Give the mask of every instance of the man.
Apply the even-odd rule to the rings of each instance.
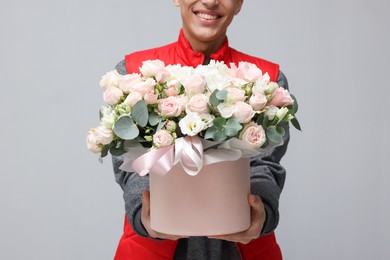
[[[126,208],[125,228],[123,236],[119,244],[115,259],[245,259],[264,259],[275,260],[282,259],[281,253],[273,232],[279,222],[278,203],[280,193],[283,187],[285,176],[285,170],[279,163],[287,148],[289,135],[287,130],[284,140],[284,145],[272,150],[268,154],[256,157],[251,159],[251,195],[247,198],[251,208],[251,225],[248,230],[234,234],[211,237],[194,237],[184,238],[156,232],[150,228],[148,178],[119,170],[122,162],[121,158],[113,158],[114,169],[116,180],[121,186],[124,191],[124,197]],[[268,72],[272,81],[277,81],[280,86],[287,88],[287,82],[278,65],[237,51],[229,47],[226,35],[227,30],[235,15],[239,14],[244,0],[173,0],[174,4],[180,9],[182,20],[182,28],[177,42],[161,47],[133,53],[126,56],[124,61],[120,62],[115,69],[122,74],[138,72],[143,60],[160,59],[166,64],[178,64],[196,67],[200,64],[208,64],[211,59],[225,62],[227,64],[233,62],[246,61],[256,64],[264,73]]]

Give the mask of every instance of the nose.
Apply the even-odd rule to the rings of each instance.
[[[207,7],[214,7],[218,5],[219,4],[219,0],[201,0],[202,3]]]

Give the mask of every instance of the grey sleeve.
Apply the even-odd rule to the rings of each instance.
[[[284,145],[271,149],[267,153],[251,158],[251,193],[255,194],[260,196],[264,204],[266,213],[266,220],[263,227],[262,234],[263,235],[271,233],[277,226],[279,221],[279,198],[285,182],[286,172],[284,168],[280,165],[280,161],[286,152],[289,140],[289,128],[287,125],[286,129],[286,133],[284,137]],[[277,83],[282,87],[288,89],[288,83],[284,74],[280,71],[278,76]]]
[[[148,233],[142,224],[141,220],[142,198],[142,193],[145,189],[149,189],[149,176],[144,176],[142,177],[137,174],[133,172],[126,172],[119,169],[120,165],[124,162],[121,157],[116,157],[112,156],[113,168],[116,182],[119,184],[123,191],[123,199],[124,197],[126,215],[134,231],[139,235],[145,237],[150,237]],[[127,68],[126,70],[124,59],[115,68],[118,72],[118,73],[123,75],[127,74]]]

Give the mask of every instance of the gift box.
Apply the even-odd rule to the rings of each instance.
[[[151,228],[156,231],[161,233],[184,236],[204,236],[228,234],[239,232],[248,229],[250,225],[250,207],[248,201],[248,196],[250,192],[250,171],[249,158],[244,158],[234,161],[225,161],[204,166],[198,174],[194,176],[187,174],[179,163],[177,164],[164,176],[150,172],[150,208]]]

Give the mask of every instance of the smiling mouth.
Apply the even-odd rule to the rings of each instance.
[[[216,20],[220,17],[216,15],[207,14],[198,12],[199,13],[196,13],[197,16],[203,19],[208,20]]]

